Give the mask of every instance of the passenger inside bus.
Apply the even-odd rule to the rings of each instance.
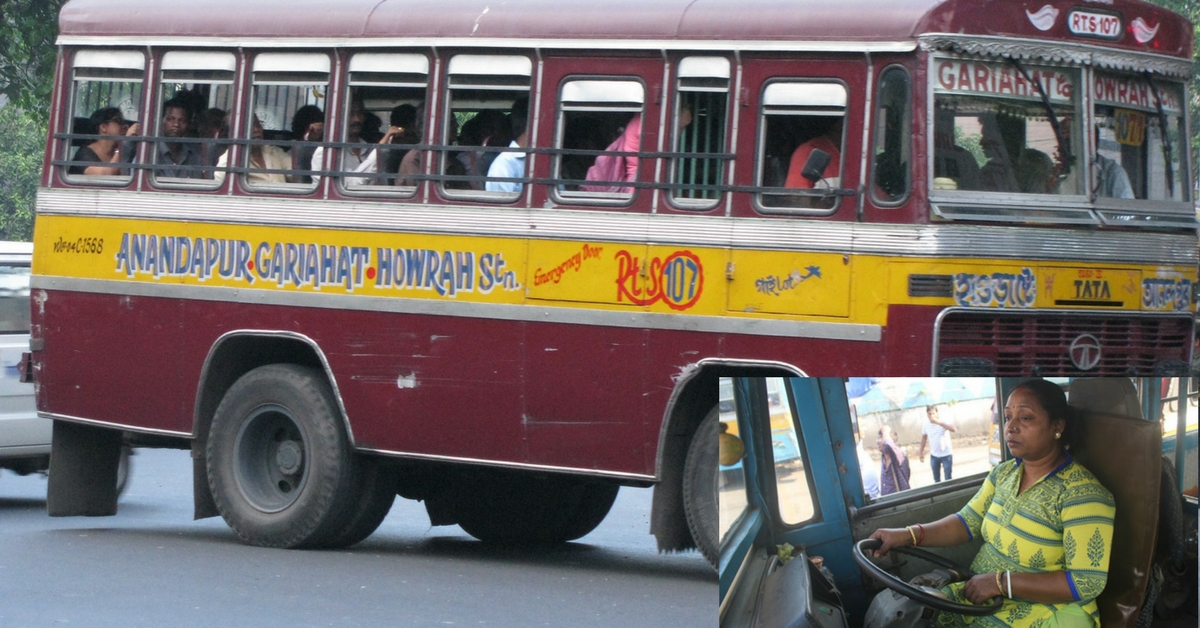
[[[489,178],[485,185],[486,191],[495,192],[520,193],[524,184],[520,181],[493,181],[494,178],[520,178],[524,176],[526,153],[519,151],[507,151],[499,154],[494,160],[490,166],[487,174]],[[527,96],[520,96],[513,103],[509,118],[511,126],[511,133],[515,138],[510,144],[510,148],[525,148],[528,144],[527,124],[529,100]]]
[[[103,107],[93,112],[89,119],[92,132],[104,136],[80,148],[72,160],[83,163],[70,166],[68,174],[107,175],[111,176],[124,174],[125,169],[116,166],[104,165],[86,165],[90,163],[106,164],[128,163],[133,154],[132,146],[123,147],[126,143],[119,140],[119,136],[136,136],[139,131],[139,124],[125,119],[120,109],[116,107]]]
[[[1014,173],[1017,180],[1019,190],[1024,193],[1045,194],[1053,194],[1057,192],[1060,183],[1055,162],[1050,156],[1039,150],[1032,148],[1025,148],[1021,152],[1016,164]]]
[[[815,117],[822,129],[819,134],[801,143],[791,155],[784,187],[806,189],[818,187],[840,187],[840,144],[842,140],[843,120],[839,115],[832,117]],[[824,169],[821,175],[821,181],[813,181],[803,175],[803,170],[814,150],[824,151],[829,157],[828,165]]]
[[[177,95],[163,104],[163,115],[161,127],[161,136],[167,140],[158,143],[155,154],[155,176],[170,178],[198,178],[202,176],[201,170],[194,168],[203,164],[199,144],[189,142],[171,141],[191,137],[192,113],[187,100]]]
[[[325,114],[317,105],[308,104],[297,109],[292,118],[291,129],[293,139],[305,142],[319,142],[323,139]],[[305,145],[292,149],[293,161],[293,168],[299,170],[311,170],[313,161],[312,157],[317,147],[312,145]],[[311,183],[312,179],[309,175],[302,175],[297,178],[297,182],[304,183]]]
[[[1014,458],[992,469],[978,493],[957,513],[929,523],[877,530],[870,536],[883,542],[876,555],[886,555],[893,548],[911,546],[949,547],[982,538],[984,543],[970,567],[976,575],[965,582],[946,585],[942,591],[957,601],[979,604],[1000,596],[1004,605],[992,618],[1006,626],[1023,627],[1054,621],[1057,625],[1082,628],[1092,626],[1099,613],[1096,599],[1105,587],[1111,553],[1115,505],[1112,493],[1073,457],[1079,450],[1077,418],[1058,384],[1033,379],[1016,387],[1005,405],[1005,439]],[[942,612],[938,617],[939,626],[969,626],[964,616]]]
[[[940,109],[934,114],[934,177],[944,179],[939,185],[953,189],[973,190],[980,189],[979,176],[979,165],[972,153],[958,144],[955,137],[955,117],[952,111]],[[953,181],[954,185],[950,186],[946,179]]]
[[[1003,125],[1000,116],[990,112],[980,116],[980,122],[982,129],[981,147],[987,160],[979,170],[980,189],[984,191],[1015,192],[1019,190],[1013,162],[1011,156],[1014,152],[1010,147],[1010,143],[1019,147],[1023,142],[1011,142],[1011,126]]]
[[[1099,126],[1094,129],[1094,138],[1097,149],[1094,158],[1096,169],[1096,185],[1095,196],[1111,198],[1131,199],[1135,198],[1128,174],[1119,162],[1101,153],[1102,138]]]
[[[229,128],[228,113],[222,109],[214,107],[204,110],[199,117],[197,128],[198,137],[218,140],[229,139]],[[220,142],[204,143],[201,147],[202,163],[206,166],[215,166],[223,155],[228,151],[228,145]],[[204,174],[205,178],[213,178],[213,173],[207,170]]]
[[[627,194],[633,193],[633,188],[615,184],[636,181],[639,161],[639,156],[619,154],[629,152],[637,153],[640,149],[642,118],[640,113],[630,118],[620,132],[619,136],[604,149],[605,153],[592,158],[593,162],[586,172],[585,180],[596,183],[580,185],[580,190],[594,192],[613,192]]]
[[[508,146],[511,141],[511,125],[503,112],[497,109],[482,109],[464,122],[458,137],[458,145],[464,147]],[[468,149],[458,152],[457,159],[462,165],[467,175],[474,177],[469,182],[469,189],[484,190],[484,178],[487,174],[491,164],[499,153],[489,151]],[[447,187],[453,187],[448,182]]]
[[[287,170],[292,168],[292,158],[278,146],[267,144],[256,143],[249,146],[248,171],[246,175],[246,180],[251,183],[279,183],[296,182],[296,179],[279,172],[269,172],[273,170]],[[264,128],[257,114],[252,116],[251,139],[261,142],[264,138]],[[228,152],[219,158],[215,177],[217,181],[223,181],[225,177]]]

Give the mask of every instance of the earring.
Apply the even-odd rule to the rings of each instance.
[[[1057,440],[1061,438],[1061,433],[1056,432],[1055,435],[1055,439]]]

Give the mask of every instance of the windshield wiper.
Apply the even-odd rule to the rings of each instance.
[[[1154,93],[1156,100],[1156,106],[1159,119],[1163,153],[1166,167],[1167,183],[1167,196],[1173,198],[1174,184],[1174,178],[1172,152],[1172,148],[1168,131],[1169,119],[1164,109],[1160,91],[1150,72],[1144,72],[1145,76]]]
[[[1051,104],[1049,98],[1040,82],[1034,81],[1018,59],[1009,56],[1008,61],[1017,69],[1025,80],[1034,86],[1048,115],[1050,123],[1058,144],[1059,154],[1061,161],[1061,168],[1060,177],[1064,177],[1070,173],[1075,163],[1075,157],[1062,129],[1060,121]]]

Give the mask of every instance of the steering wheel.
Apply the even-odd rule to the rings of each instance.
[[[856,563],[869,575],[889,589],[934,609],[960,615],[978,616],[991,615],[999,611],[1003,603],[1003,598],[998,596],[983,605],[976,605],[958,602],[945,598],[940,591],[927,587],[920,587],[908,583],[883,569],[867,558],[867,552],[877,549],[882,546],[882,540],[869,538],[858,541],[853,547],[853,557]],[[889,550],[913,556],[968,577],[974,575],[970,570],[930,552],[910,547],[896,547]]]

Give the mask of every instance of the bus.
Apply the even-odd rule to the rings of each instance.
[[[120,440],[192,450],[196,517],[222,515],[247,542],[279,546],[345,545],[369,533],[395,494],[424,501],[433,524],[454,524],[485,539],[562,540],[579,537],[604,518],[618,486],[654,486],[651,531],[665,552],[699,546],[715,562],[718,376],[744,374],[1041,375],[1184,373],[1191,355],[1198,253],[1185,115],[1193,31],[1179,16],[1137,0],[1115,0],[1095,9],[1053,0],[1036,12],[1016,3],[918,0],[780,3],[776,0],[566,4],[446,2],[221,0],[188,15],[154,0],[70,0],[61,12],[57,77],[35,233],[31,354],[26,370],[36,383],[39,413],[56,424],[48,509],[58,515],[110,513],[110,454]]]
[[[735,481],[723,477],[720,489],[720,627],[754,626],[899,627],[935,625],[936,612],[992,616],[998,608],[966,605],[920,592],[933,584],[931,568],[952,569],[971,576],[968,567],[985,540],[978,535],[962,546],[896,550],[888,558],[872,560],[861,545],[874,530],[934,521],[959,511],[980,489],[992,468],[986,441],[995,402],[1001,409],[1022,378],[879,378],[873,389],[896,402],[865,414],[847,378],[736,378],[727,381],[734,394],[734,410],[721,420],[737,427],[738,436],[722,436],[741,464]],[[1197,385],[1186,378],[1061,378],[1048,378],[1064,390],[1084,435],[1070,451],[1114,496],[1116,507],[1106,585],[1098,599],[1099,625],[1108,628],[1142,626],[1173,628],[1196,625],[1197,565],[1196,437]],[[950,436],[954,477],[938,481],[917,457],[926,404],[940,407],[939,419],[957,427]],[[875,443],[880,424],[890,425],[896,446],[906,451],[911,468],[911,487],[871,497],[869,477],[880,475],[882,447]],[[767,390],[782,387],[789,428],[800,445],[802,464],[777,459],[772,445],[780,423]],[[1010,625],[1030,610],[1018,607],[991,618],[977,617],[981,625]],[[905,405],[904,389],[926,389],[919,405]],[[1013,458],[1005,445],[1003,459]]]

